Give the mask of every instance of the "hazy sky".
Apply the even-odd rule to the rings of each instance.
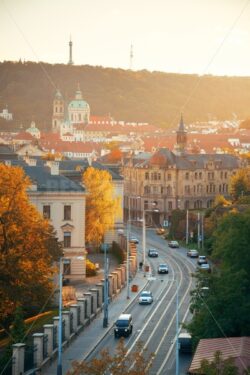
[[[134,48],[133,69],[137,70],[146,69],[151,71],[155,70],[167,72],[250,76],[250,0],[70,0],[0,0],[0,33],[1,37],[0,52],[0,61],[21,59],[54,63],[67,63],[69,57],[68,44],[70,35],[72,35],[73,47],[73,60],[76,65],[100,65],[106,67],[117,67],[128,69],[130,62],[129,56],[131,42]]]

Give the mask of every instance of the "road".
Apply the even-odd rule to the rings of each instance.
[[[125,311],[132,314],[133,320],[133,333],[124,341],[129,352],[134,350],[137,340],[141,341],[149,353],[154,353],[154,357],[150,371],[150,375],[170,375],[175,374],[176,358],[176,334],[177,288],[178,292],[179,331],[181,327],[181,324],[190,318],[189,311],[190,292],[194,287],[194,281],[191,275],[194,271],[196,267],[196,261],[186,257],[186,249],[182,248],[176,249],[170,249],[167,244],[167,241],[161,237],[156,235],[154,230],[147,229],[146,250],[153,247],[158,249],[159,258],[150,258],[146,256],[146,260],[150,267],[152,273],[148,280],[147,290],[152,291],[154,298],[152,305],[139,305],[137,300]],[[111,330],[91,354],[89,358],[96,357],[102,348],[109,348],[110,352],[114,352],[117,341],[114,337],[113,329]],[[190,363],[191,356],[183,354],[179,356],[179,375],[185,374]],[[169,274],[157,275],[157,268],[159,263],[167,263],[169,267]],[[133,233],[140,241],[138,248],[139,254],[142,254],[141,241],[141,228],[134,228]]]

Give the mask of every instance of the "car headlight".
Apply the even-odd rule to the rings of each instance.
[[[129,329],[125,329],[125,332],[129,331],[127,330]]]
[[[115,331],[118,332],[118,329],[116,327]]]

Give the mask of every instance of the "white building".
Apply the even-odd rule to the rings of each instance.
[[[13,120],[13,114],[8,112],[8,108],[6,108],[0,113],[0,117],[4,118],[5,120],[9,121]]]

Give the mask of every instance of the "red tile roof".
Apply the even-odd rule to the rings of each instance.
[[[198,373],[202,359],[206,359],[210,362],[213,361],[215,352],[220,350],[223,360],[232,357],[236,366],[237,366],[239,370],[239,374],[243,374],[243,371],[247,369],[250,365],[250,337],[233,337],[229,338],[202,339],[201,339],[199,343],[192,361],[191,365],[189,369],[189,374],[194,374]]]

